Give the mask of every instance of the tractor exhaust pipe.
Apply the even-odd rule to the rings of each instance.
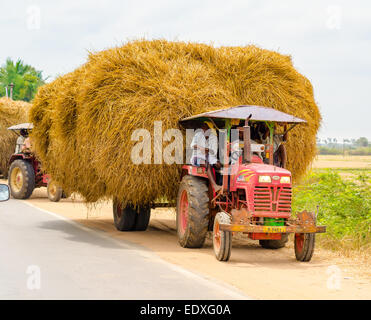
[[[243,157],[244,163],[250,163],[251,161],[251,134],[250,130],[249,121],[252,116],[252,114],[250,114],[248,118],[245,120],[245,124],[243,128],[244,149],[244,153]]]

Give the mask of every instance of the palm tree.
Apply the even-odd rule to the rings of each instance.
[[[13,95],[13,100],[18,100],[31,101],[36,93],[39,86],[43,85],[46,79],[43,79],[42,75],[42,71],[38,71],[33,67],[29,65],[23,63],[23,61],[19,59],[14,63],[9,57],[5,63],[0,69],[0,97],[5,95],[6,93],[5,87],[10,85],[12,83],[14,84]]]

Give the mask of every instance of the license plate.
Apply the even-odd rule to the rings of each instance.
[[[263,228],[263,232],[266,233],[286,233],[286,227],[284,226],[264,226]]]

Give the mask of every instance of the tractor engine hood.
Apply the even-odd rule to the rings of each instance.
[[[277,167],[272,165],[251,163],[252,164],[240,165],[236,174],[236,184],[242,184],[251,183],[255,185],[260,184],[284,184],[291,187],[291,172],[283,168]]]

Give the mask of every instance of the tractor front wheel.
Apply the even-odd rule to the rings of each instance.
[[[176,220],[178,239],[179,242],[182,247],[193,248],[199,248],[203,245],[207,235],[209,220],[209,201],[207,181],[197,177],[185,175],[180,183],[177,200],[177,207]]]
[[[8,182],[11,191],[11,195],[16,199],[28,199],[31,195],[35,187],[35,174],[34,169],[31,163],[27,161],[18,159],[18,160],[13,161],[9,169]]]
[[[315,233],[308,233],[304,234],[302,233],[300,234],[295,234],[294,239],[295,255],[297,260],[303,262],[307,262],[311,260],[314,251],[315,243]]]
[[[63,193],[63,192],[62,188],[57,185],[55,181],[52,180],[48,182],[47,189],[47,194],[50,201],[55,202],[59,202],[62,197]]]
[[[213,234],[213,247],[216,258],[220,261],[228,261],[230,257],[232,245],[232,235],[230,231],[224,231],[220,230],[220,224],[230,224],[231,222],[230,216],[224,212],[219,212],[215,217],[214,221]]]

